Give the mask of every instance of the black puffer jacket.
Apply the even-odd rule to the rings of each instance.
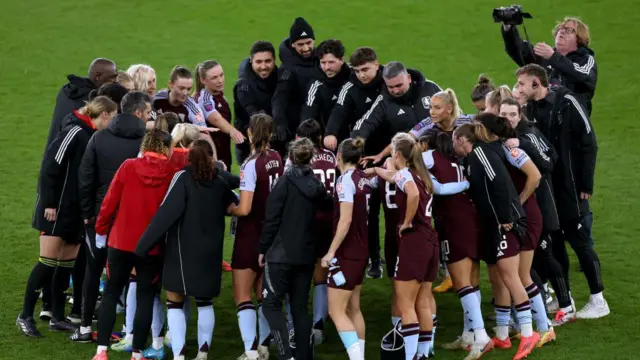
[[[135,158],[139,153],[142,140],[145,134],[145,125],[142,120],[131,114],[120,114],[112,120],[108,128],[98,131],[90,139],[83,157],[79,172],[79,195],[83,218],[88,219],[95,217],[99,212],[103,199],[116,172],[126,159]]]
[[[312,169],[308,166],[302,166],[294,165],[281,176],[272,190],[268,198],[266,208],[266,217],[263,226],[260,243],[260,254],[266,254],[265,260],[270,263],[281,263],[298,265],[313,264],[315,260],[315,237],[312,231],[316,212],[320,208],[331,208],[332,200],[329,196],[323,184],[316,178]]]
[[[235,119],[234,124],[235,128],[240,131],[246,136],[250,117],[258,113],[263,113],[272,116],[272,98],[276,89],[277,81],[278,68],[276,67],[267,79],[263,79],[254,72],[248,58],[246,58],[241,63],[238,70],[238,79],[233,89]]]

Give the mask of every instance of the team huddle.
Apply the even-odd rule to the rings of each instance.
[[[24,303],[16,324],[26,336],[40,337],[33,314],[40,294],[44,305],[39,318],[49,321],[49,330],[71,332],[71,342],[98,344],[94,360],[107,360],[107,350],[132,352],[132,359],[165,358],[165,345],[170,346],[174,359],[184,360],[190,297],[195,299],[198,317],[198,360],[208,357],[215,322],[213,299],[219,296],[223,271],[233,272],[233,295],[244,352],[238,359],[268,359],[271,345],[282,359],[312,359],[315,346],[324,343],[326,321],[333,322],[350,360],[365,359],[365,321],[359,306],[364,277],[379,278],[385,271],[392,282],[391,330],[382,339],[381,358],[427,359],[435,356],[438,307],[431,286],[444,267],[462,306],[464,326],[459,337],[441,348],[466,351],[465,360],[478,359],[494,349],[510,349],[512,339],[520,339],[514,359],[519,360],[556,339],[555,329],[578,319],[595,319],[609,314],[597,255],[593,249],[589,200],[593,192],[597,145],[590,119],[595,71],[593,56],[588,54],[588,29],[576,18],[567,18],[555,28],[556,52],[547,58],[531,46],[534,61],[517,60],[516,87],[495,86],[483,75],[472,89],[473,114],[463,114],[455,91],[442,88],[419,72],[396,61],[381,65],[373,48],[358,47],[345,63],[345,48],[339,40],[325,40],[316,47],[313,29],[303,18],[297,18],[279,49],[280,67],[276,66],[276,50],[270,42],[257,41],[239,67],[239,78],[233,89],[233,115],[224,93],[223,65],[212,59],[199,64],[193,72],[179,65],[171,71],[167,89],[156,92],[155,70],[147,65],[133,65],[121,73],[110,59],[94,59],[86,79],[70,75],[68,84],[60,91],[40,172],[33,227],[40,231],[40,257],[27,282]],[[566,240],[574,248],[592,295],[579,312],[570,293]],[[497,323],[490,337],[481,308],[480,261],[486,263]],[[230,265],[222,259],[226,218],[230,216],[233,249]],[[512,41],[523,51],[528,49],[513,26],[501,29],[509,52]],[[113,333],[119,304],[125,306],[124,334]],[[65,293],[73,277],[73,308],[65,318]],[[379,213],[384,215],[384,262],[380,256]],[[232,174],[232,142],[240,169],[239,176]],[[310,321],[306,301],[313,289],[313,313]],[[102,273],[107,273],[104,291],[99,290]],[[167,311],[160,299],[164,289]],[[573,61],[567,68],[554,64]]]

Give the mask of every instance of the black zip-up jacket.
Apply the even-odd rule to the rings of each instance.
[[[153,249],[159,241],[166,241],[164,256],[163,286],[166,290],[196,297],[209,298],[219,296],[222,276],[220,265],[212,268],[211,264],[217,264],[222,262],[225,227],[225,217],[229,205],[237,198],[221,175],[209,181],[199,182],[193,177],[193,168],[188,165],[185,169],[176,173],[167,192],[165,199],[138,243],[135,252],[138,256],[145,256],[149,250]]]
[[[114,118],[107,128],[96,132],[89,142],[83,157],[79,173],[79,195],[83,219],[89,219],[95,217],[99,213],[102,202],[113,178],[120,165],[127,159],[137,157],[145,131],[145,123],[133,114],[120,114]]]
[[[421,73],[415,70],[408,69],[411,76],[411,84],[407,93],[400,97],[394,97],[389,94],[385,86],[383,93],[376,98],[371,108],[358,120],[353,128],[351,137],[361,137],[366,140],[373,134],[380,132],[385,135],[385,146],[389,144],[393,136],[399,132],[407,132],[424,119],[430,116],[430,102],[431,96],[442,90],[436,83],[425,79]]]
[[[587,47],[579,46],[577,50],[570,53],[564,56],[556,51],[550,59],[544,59],[535,55],[532,44],[522,40],[516,26],[512,26],[507,32],[501,26],[506,51],[518,66],[523,66],[530,63],[535,63],[547,68],[549,75],[549,80],[551,85],[566,87],[576,94],[577,98],[586,106],[588,116],[590,116],[592,108],[592,100],[596,88],[597,80],[597,65],[595,61],[595,54],[593,50]]]
[[[266,217],[264,221],[260,244],[260,253],[265,254],[265,260],[270,263],[282,263],[298,265],[313,264],[315,260],[315,237],[313,232],[316,210],[332,207],[332,201],[322,183],[315,176],[312,169],[308,166],[293,165],[278,180],[268,197],[266,207]]]
[[[234,86],[233,91],[235,120],[234,127],[246,136],[250,117],[255,114],[262,113],[272,116],[272,98],[275,92],[278,76],[278,68],[276,67],[267,79],[260,78],[253,70],[248,57],[241,62],[238,72],[238,79]]]
[[[335,135],[339,142],[349,137],[355,123],[366,114],[373,104],[376,99],[382,92],[385,85],[382,76],[383,66],[380,66],[375,78],[369,84],[363,84],[353,72],[350,75],[349,81],[344,84],[338,96],[338,98],[331,112],[324,136]],[[385,134],[376,133],[371,135],[365,144],[365,153],[368,155],[374,155],[382,151],[387,144],[383,143],[386,136],[381,136]]]
[[[540,171],[542,176],[539,184],[535,192],[536,198],[543,217],[543,231],[549,233],[559,229],[559,220],[554,197],[552,177],[553,167],[559,158],[554,148],[542,133],[531,123],[523,119],[516,128],[517,134],[521,144],[521,148],[530,156]]]
[[[78,200],[78,175],[84,153],[88,143],[95,130],[72,113],[63,120],[66,124],[53,140],[45,153],[39,177],[38,199],[33,219],[33,227],[41,231],[60,236],[73,235],[83,229],[83,223],[80,206]],[[57,215],[56,221],[50,222],[44,218],[44,211],[47,207],[56,209]]]
[[[536,119],[536,126],[550,142],[558,153],[558,161],[553,172],[553,181],[556,203],[560,219],[569,220],[577,219],[589,212],[588,203],[579,199],[581,193],[593,194],[595,169],[597,152],[597,143],[594,131],[585,110],[576,98],[564,88],[559,88],[555,90],[550,90],[548,95],[540,101],[530,101],[524,109],[528,119]]]
[[[300,57],[291,46],[291,41],[287,38],[280,44],[279,51],[279,56],[282,64],[278,70],[277,79],[277,87],[272,99],[272,105],[273,117],[277,127],[287,127],[290,136],[294,134],[300,122],[301,107],[306,99],[306,94],[307,85],[311,82],[318,79],[323,79],[325,76],[320,67],[318,58],[314,56],[307,59]]]
[[[300,119],[302,121],[309,119],[315,119],[320,123],[323,133],[329,120],[332,110],[338,99],[338,96],[343,86],[347,81],[351,73],[349,66],[345,63],[338,74],[331,78],[326,77],[310,82],[307,87],[306,98],[302,107]]]
[[[525,216],[525,212],[520,203],[519,195],[516,190],[506,166],[506,158],[504,153],[503,146],[499,141],[491,143],[480,143],[474,144],[473,149],[466,159],[466,174],[470,184],[470,193],[480,216],[488,222],[487,226],[502,224],[514,223]]]

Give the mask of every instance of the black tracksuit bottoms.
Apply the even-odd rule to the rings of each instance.
[[[98,321],[98,345],[108,346],[115,322],[117,302],[129,280],[131,271],[135,266],[137,283],[137,293],[136,312],[134,320],[134,331],[133,350],[138,351],[144,350],[151,326],[152,319],[154,298],[159,285],[159,276],[163,267],[163,260],[161,256],[138,257],[131,252],[108,248],[107,259],[107,270],[108,278],[100,308],[100,313]]]
[[[312,322],[308,312],[308,301],[311,283],[313,277],[314,265],[295,265],[280,263],[265,263],[263,286],[263,311],[271,329],[271,333],[277,347],[279,359],[283,360],[293,358],[288,337],[288,329],[282,307],[285,296],[289,296],[291,309],[296,337],[296,354],[295,359],[306,360],[313,358],[313,350],[311,340],[311,330]]]
[[[107,261],[107,248],[97,248],[95,244],[95,227],[92,225],[86,227],[85,245],[86,253],[86,270],[84,275],[84,279],[82,291],[83,302],[82,303],[82,317],[81,326],[91,326],[99,291],[100,280]]]

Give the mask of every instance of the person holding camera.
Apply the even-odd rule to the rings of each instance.
[[[599,259],[590,241],[589,202],[593,194],[597,146],[594,130],[582,106],[566,88],[550,89],[546,70],[537,64],[529,64],[519,69],[516,73],[520,92],[527,101],[524,110],[527,118],[536,120],[536,125],[557,151],[559,158],[552,175],[552,179],[560,224],[562,238],[553,241],[554,253],[563,268],[567,280],[569,263],[564,244],[565,238],[575,251],[588,283],[591,294],[587,305],[575,315],[580,319],[590,319],[603,317],[611,313],[603,294],[604,288]]]
[[[502,12],[494,12],[494,20],[503,22],[502,33],[507,54],[520,66],[533,63],[543,66],[547,69],[551,86],[564,86],[573,92],[586,108],[589,117],[592,109],[592,103],[597,81],[597,67],[593,50],[589,48],[591,40],[588,26],[578,18],[572,17],[566,17],[551,30],[555,40],[555,46],[553,47],[543,42],[539,42],[534,45],[528,41],[523,41],[516,26],[522,24],[522,18],[530,15],[522,12],[520,7],[502,8]]]

